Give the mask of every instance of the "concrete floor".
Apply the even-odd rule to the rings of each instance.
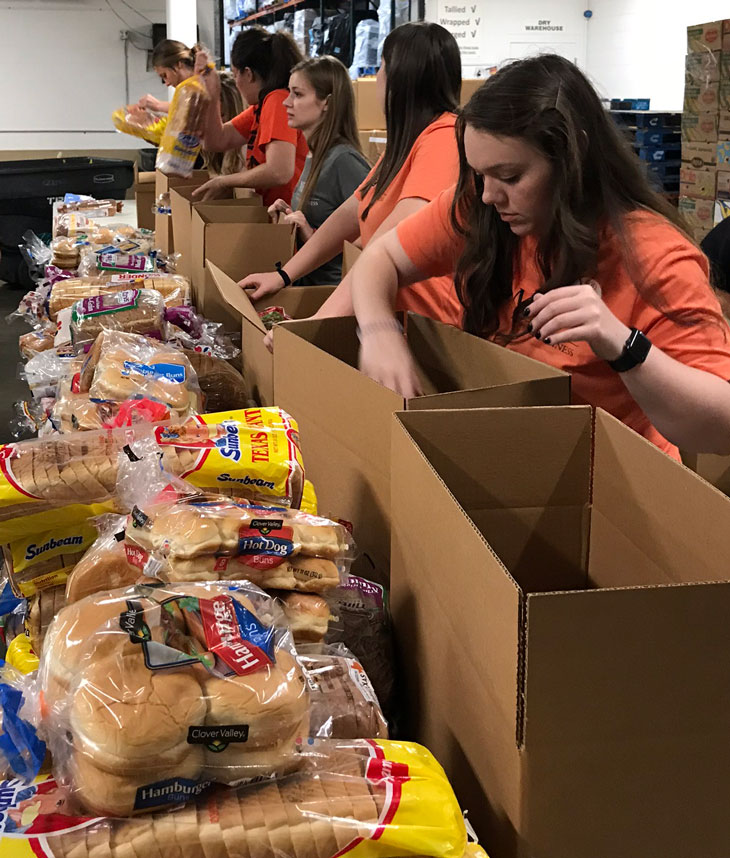
[[[16,320],[9,324],[5,321],[7,316],[15,310],[25,291],[21,288],[14,288],[0,280],[0,368],[0,439],[0,443],[6,443],[13,440],[10,435],[8,427],[9,421],[13,414],[13,402],[30,399],[30,392],[25,382],[18,380],[17,375],[21,361],[18,349],[18,337],[30,329],[24,322]]]

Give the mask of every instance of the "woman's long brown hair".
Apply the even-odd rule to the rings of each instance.
[[[333,146],[340,144],[347,144],[362,154],[355,117],[353,87],[346,68],[338,59],[330,56],[305,60],[292,68],[292,73],[299,72],[305,76],[320,100],[328,99],[327,108],[319,123],[310,135],[308,143],[312,159],[310,169],[299,203],[300,210],[304,210],[318,181],[327,155]]]
[[[584,74],[573,64],[558,55],[545,55],[511,63],[493,75],[473,96],[457,120],[457,135],[460,157],[460,176],[452,210],[452,225],[465,238],[465,248],[458,263],[455,280],[457,291],[465,310],[465,330],[481,336],[496,337],[500,309],[512,299],[513,267],[519,242],[493,206],[482,204],[483,181],[467,163],[464,147],[465,126],[497,136],[521,138],[548,159],[552,166],[552,197],[548,228],[538,239],[536,262],[544,278],[542,291],[573,284],[595,276],[599,246],[608,228],[617,236],[632,279],[644,299],[683,326],[698,321],[697,315],[667,310],[643,285],[646,272],[640,272],[626,232],[625,215],[640,210],[657,213],[685,232],[679,213],[666,199],[652,189],[640,163]],[[499,332],[499,339],[508,341],[519,335],[516,312],[511,332]],[[601,285],[605,292],[611,283]]]
[[[372,176],[363,187],[363,194],[374,187],[373,196],[362,216],[365,221],[372,206],[385,192],[405,162],[417,138],[437,117],[446,112],[455,112],[458,108],[461,84],[461,59],[459,49],[454,36],[440,25],[428,22],[403,24],[392,31],[384,41],[383,52],[387,75],[385,109],[387,140],[385,151]]]

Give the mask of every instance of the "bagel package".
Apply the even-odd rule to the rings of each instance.
[[[82,299],[73,304],[70,324],[71,340],[77,353],[88,351],[100,333],[106,329],[146,335],[162,339],[164,334],[164,300],[161,294],[155,290],[133,288],[115,292],[104,293],[96,296]]]
[[[144,572],[172,582],[185,581],[245,580],[266,588],[319,592],[337,586],[346,573],[354,554],[354,544],[347,530],[339,524],[298,510],[249,504],[243,501],[216,495],[184,495],[165,489],[157,499],[135,506],[128,521],[125,537],[129,560]]]
[[[166,307],[183,306],[190,304],[190,281],[181,275],[163,275],[139,278],[135,275],[111,275],[113,276],[76,278],[59,281],[53,285],[48,301],[48,314],[51,320],[55,322],[61,310],[71,307],[79,300],[97,298],[102,295],[130,288],[156,291],[161,294]]]
[[[9,837],[0,841],[10,849],[9,858],[177,858],[331,858],[345,854],[354,858],[395,858],[399,856],[431,856],[435,858],[488,858],[478,845],[468,842],[467,827],[454,794],[441,766],[424,747],[409,742],[320,740],[299,746],[300,769],[290,775],[262,783],[215,789],[174,813],[158,812],[126,819],[81,817],[66,789],[52,777],[42,775],[31,784],[10,781],[1,785],[7,810],[0,819],[0,831]]]
[[[139,586],[86,597],[63,608],[50,626],[41,661],[42,717],[58,781],[69,785],[77,805],[86,813],[120,817],[173,806],[198,797],[211,783],[235,784],[296,769],[296,743],[309,732],[309,702],[307,686],[285,620],[273,600],[252,585],[217,583],[155,587]]]

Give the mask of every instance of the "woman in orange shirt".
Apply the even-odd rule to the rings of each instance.
[[[342,252],[343,242],[361,240],[363,248],[376,236],[385,233],[406,217],[424,206],[442,190],[452,185],[458,175],[458,154],[454,130],[461,83],[461,64],[458,46],[452,35],[441,26],[431,23],[408,23],[393,30],[384,43],[382,63],[377,78],[378,93],[385,112],[388,137],[385,152],[360,188],[334,212],[312,237],[279,272],[254,274],[241,281],[240,286],[251,291],[253,300],[273,295],[290,282],[302,277]],[[462,311],[450,278],[438,277],[414,284],[400,294],[398,306],[456,325],[460,324]],[[352,315],[348,278],[345,279],[316,316]]]
[[[209,151],[220,152],[247,146],[246,170],[211,179],[192,194],[198,200],[206,200],[224,196],[232,187],[251,188],[261,195],[266,206],[272,205],[278,198],[289,202],[302,171],[308,150],[303,134],[289,127],[284,102],[288,96],[289,70],[302,59],[298,47],[286,32],[269,33],[257,26],[238,34],[231,51],[231,66],[237,88],[250,107],[228,122],[222,123],[220,112],[220,85],[218,75],[208,73],[209,56],[203,51],[197,52],[195,69],[204,81],[211,97],[203,134],[204,148]]]
[[[361,368],[376,381],[410,396],[419,390],[413,363],[393,312],[397,290],[422,277],[453,272],[465,313],[465,329],[571,373],[574,401],[603,407],[675,458],[678,446],[691,452],[730,453],[730,333],[709,283],[707,259],[682,231],[676,210],[651,189],[640,165],[583,74],[572,64],[557,56],[543,56],[514,63],[501,70],[474,95],[457,123],[461,165],[459,184],[367,249],[354,270],[352,293],[361,336]],[[539,445],[539,437],[524,440]]]

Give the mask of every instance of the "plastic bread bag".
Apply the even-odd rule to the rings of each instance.
[[[299,444],[298,425],[292,417],[280,409],[271,407],[204,413],[178,426],[157,427],[154,431],[156,441],[162,450],[165,469],[199,489],[212,490],[216,493],[282,507],[298,508],[302,502],[305,483],[304,465]],[[140,488],[130,485],[128,495],[133,505]]]
[[[296,510],[247,504],[241,500],[208,494],[189,495],[171,486],[149,502],[135,505],[129,518],[125,538],[128,548],[128,559],[143,571],[169,581],[247,580],[261,587],[308,592],[320,592],[338,585],[347,572],[355,553],[354,544],[345,528],[326,519]]]
[[[292,632],[296,644],[318,643],[322,644],[328,631],[331,614],[328,602],[321,594],[271,589],[267,591],[279,600]]]
[[[437,858],[487,858],[480,846],[467,842],[468,832],[452,789],[441,766],[424,747],[408,742],[319,740],[301,747],[302,770],[274,781],[212,790],[174,813],[157,812],[126,819],[76,817],[67,790],[48,775],[38,778],[31,786],[14,782],[2,785],[8,808],[0,823],[19,849],[18,858],[65,858],[147,856],[154,858],[273,858],[333,858],[344,853],[355,858],[395,858],[399,856],[433,856]]]
[[[227,361],[232,360],[240,354],[240,348],[234,344],[232,337],[225,332],[222,324],[213,322],[195,314],[199,323],[195,327],[195,332],[189,332],[178,324],[181,320],[181,311],[187,311],[193,309],[189,307],[178,307],[167,309],[165,315],[167,322],[166,341],[188,352],[193,352]]]
[[[115,110],[112,116],[112,121],[117,131],[135,136],[145,140],[155,145],[159,144],[167,122],[167,116],[144,109],[135,104]]]
[[[80,257],[82,247],[89,244],[85,236],[77,237],[72,237],[60,236],[53,239],[50,246],[52,253],[50,264],[64,271],[72,271],[78,268]],[[68,215],[69,218],[76,216]]]
[[[160,292],[167,308],[189,305],[191,297],[190,279],[179,275],[158,275],[140,278],[136,274],[118,275],[70,279],[59,282],[52,288],[48,301],[48,314],[51,320],[55,322],[60,311],[70,307],[78,301],[87,298],[94,298],[104,294],[131,288],[136,288]]]
[[[20,401],[13,404],[13,415],[9,421],[9,430],[12,437],[17,440],[29,439],[37,436],[46,423],[53,408],[55,401],[51,396],[38,400]]]
[[[140,570],[128,562],[124,542],[124,531],[126,524],[126,516],[109,513],[91,521],[98,530],[98,536],[69,574],[65,586],[65,604],[72,604],[88,596],[114,589],[129,587],[139,582],[154,583],[151,579],[141,579]]]
[[[63,200],[54,203],[54,214],[58,215],[70,212],[83,212],[92,217],[112,217],[121,212],[123,208],[123,201],[110,199],[98,199],[85,195],[70,194],[66,193]]]
[[[33,674],[39,669],[39,658],[34,649],[29,635],[24,632],[17,635],[11,639],[8,645],[5,657],[8,665],[24,675]]]
[[[309,685],[311,702],[310,735],[316,738],[352,739],[360,738],[383,739],[388,738],[388,727],[370,680],[359,661],[343,645],[327,646],[305,644],[297,646],[298,659]]]
[[[246,403],[246,391],[243,378],[238,370],[234,369],[226,360],[212,355],[189,350],[184,351],[197,375],[199,384],[205,400],[206,409],[210,412],[216,412],[232,409],[243,409]]]
[[[94,220],[85,213],[77,210],[57,215],[54,224],[54,231],[53,235],[54,239],[59,238],[74,238],[80,235],[84,235],[94,227]]]
[[[159,144],[155,167],[166,175],[187,177],[191,176],[201,148],[200,136],[208,103],[208,96],[205,86],[196,74],[177,85],[169,110],[168,120]]]
[[[26,361],[34,357],[38,354],[53,348],[56,329],[55,325],[52,321],[46,320],[34,326],[33,330],[20,336],[18,342],[21,358]]]
[[[0,773],[6,777],[14,776],[25,781],[33,780],[38,774],[45,758],[46,748],[38,733],[37,692],[35,686],[35,679],[16,670],[4,662],[0,662]]]
[[[371,681],[384,712],[392,728],[396,712],[395,687],[395,655],[387,592],[383,586],[358,576],[350,575],[342,584],[326,593],[332,619],[326,637],[326,642],[332,644],[342,643],[359,659]]]
[[[42,654],[47,631],[54,618],[65,605],[65,585],[62,584],[40,590],[28,599],[28,605],[25,626],[27,639],[34,653]]]
[[[290,772],[297,764],[296,742],[309,734],[309,703],[307,687],[287,628],[273,600],[249,584],[234,585],[218,582],[157,587],[138,586],[87,597],[63,608],[50,627],[39,670],[44,733],[48,738],[57,779],[70,785],[76,804],[87,813],[122,816],[174,806],[192,799],[213,783],[233,784]]]
[[[196,372],[183,352],[140,335],[106,329],[97,339],[87,357],[81,370],[79,385],[80,392],[88,392],[92,400],[122,402],[131,398],[145,398],[159,402],[168,407],[176,419],[183,419],[204,409]]]
[[[83,299],[73,304],[71,319],[71,339],[77,353],[88,350],[102,330],[114,330],[147,335],[162,339],[164,334],[164,301],[160,293],[153,290],[127,289]]]
[[[30,275],[33,280],[42,280],[44,275],[46,265],[50,264],[51,254],[50,248],[32,230],[28,230],[22,234],[23,242],[18,246],[22,256],[26,263]]]
[[[56,390],[59,383],[73,368],[73,358],[69,356],[61,356],[54,349],[41,352],[29,360],[22,369],[20,375],[21,379],[26,381],[35,399],[39,400],[46,397],[55,397]]]
[[[96,266],[98,270],[110,273],[130,273],[140,276],[146,276],[154,273],[156,266],[152,256],[144,253],[129,253],[121,252],[120,248],[112,247],[108,249],[103,248],[95,254]]]

